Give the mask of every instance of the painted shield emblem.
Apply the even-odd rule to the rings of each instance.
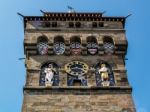
[[[58,42],[54,44],[53,49],[55,53],[55,54],[60,55],[64,53],[65,49],[65,44],[61,42]]]
[[[81,49],[71,49],[71,53],[74,55],[78,55],[81,54]]]
[[[48,43],[43,42],[39,42],[37,45],[38,52],[40,55],[44,55],[48,54]]]
[[[92,55],[96,54],[98,51],[98,45],[95,43],[88,43],[87,46],[88,53]]]
[[[114,45],[112,43],[106,42],[108,43],[104,43],[104,45],[103,45],[105,53],[112,54],[114,51]]]
[[[81,53],[82,50],[81,49],[81,44],[77,42],[73,42],[75,43],[72,43],[70,47],[71,47],[71,54],[76,55],[82,54]]]

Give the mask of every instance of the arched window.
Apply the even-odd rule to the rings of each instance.
[[[87,37],[87,50],[89,54],[93,55],[97,53],[98,51],[98,47],[97,40],[94,36],[91,36]]]
[[[103,61],[101,61],[95,65],[95,69],[96,83],[97,86],[114,86],[115,84],[114,75],[112,69],[112,67],[107,63]]]
[[[42,86],[58,86],[59,84],[59,76],[58,65],[56,63],[52,62],[48,62],[44,64],[41,66],[40,76],[39,85]]]
[[[54,43],[59,42],[63,42],[64,44],[64,38],[61,36],[56,36],[54,39]]]
[[[74,27],[74,23],[73,22],[69,22],[69,28],[73,28]]]
[[[99,22],[99,27],[104,27],[104,23],[103,22]]]
[[[75,24],[76,28],[80,28],[81,27],[81,23],[80,22],[76,22]]]
[[[81,41],[80,37],[76,36],[73,36],[72,38],[71,36],[70,43],[72,43],[76,42],[81,43]]]
[[[43,25],[45,28],[49,28],[51,25],[51,23],[49,22],[44,22]]]
[[[57,27],[57,22],[52,22],[52,27]]]
[[[49,54],[48,53],[48,40],[46,36],[42,36],[38,38],[37,41],[37,48],[38,54],[43,55]]]
[[[114,43],[112,38],[108,36],[107,36],[103,38],[103,42],[104,52],[108,54],[110,54],[114,53]]]
[[[80,37],[76,36],[75,36],[70,39],[70,43],[71,53],[76,55],[81,53],[81,41]]]
[[[59,55],[64,53],[65,49],[65,42],[63,37],[62,36],[58,36],[54,38],[54,43],[53,50],[55,53],[55,54]]]
[[[93,22],[92,25],[93,28],[97,28],[97,22]]]

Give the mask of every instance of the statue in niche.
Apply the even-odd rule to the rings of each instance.
[[[98,71],[101,77],[102,84],[101,82],[102,86],[109,86],[110,85],[109,78],[109,70],[106,66],[106,64],[101,64],[99,70]]]
[[[45,68],[44,73],[46,74],[45,77],[45,85],[48,86],[52,86],[53,82],[54,73],[57,71],[54,69],[52,64],[49,64],[47,68]]]

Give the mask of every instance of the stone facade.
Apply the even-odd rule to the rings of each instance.
[[[26,104],[23,108],[23,112],[133,112],[135,111],[133,107],[134,106],[133,104],[131,95],[127,94],[106,94],[88,95],[81,95],[67,94],[63,93],[65,94],[53,94],[35,95],[26,95],[24,99],[24,104]]]
[[[26,71],[26,82],[24,88],[24,97],[22,109],[22,112],[135,112],[135,108],[132,99],[132,89],[129,84],[127,77],[127,71],[125,67],[125,55],[127,51],[127,43],[124,26],[125,22],[125,17],[102,17],[102,14],[92,13],[44,13],[44,16],[34,17],[24,17],[25,34],[24,43],[24,49],[26,57],[25,61]],[[87,64],[89,68],[85,76],[87,81],[87,85],[85,86],[78,85],[70,86],[68,84],[68,77],[69,75],[66,71],[64,65],[73,61],[81,61]],[[59,80],[59,85],[55,86],[40,86],[40,78],[42,66],[47,62],[50,62],[58,64]],[[111,68],[115,84],[112,86],[103,87],[97,85],[96,69],[95,66],[102,61],[107,62]],[[56,55],[53,49],[55,37],[59,36],[63,37],[65,46],[65,52],[60,55]],[[71,38],[76,36],[80,38],[81,42],[81,55],[72,55],[70,46],[71,42]],[[48,48],[48,52],[46,55],[42,55],[38,54],[37,49],[38,38],[43,36],[47,38]],[[91,36],[96,39],[98,47],[98,52],[94,55],[89,55],[87,51],[87,38]],[[114,46],[114,52],[110,54],[107,54],[104,49],[104,38],[109,36],[113,40]],[[76,25],[76,22],[80,22],[81,25],[75,28],[69,27],[70,22]],[[53,27],[53,22],[55,23]],[[57,27],[55,26],[57,22]],[[47,24],[45,27],[45,23]]]
[[[109,57],[103,56],[80,56],[70,57],[68,56],[66,61],[66,56],[33,56],[26,60],[27,68],[27,79],[26,86],[39,86],[39,82],[40,68],[44,62],[50,61],[55,62],[61,67],[59,73],[60,71],[60,86],[62,87],[66,87],[67,85],[67,75],[63,67],[64,67],[64,65],[73,60],[82,60],[82,61],[87,63],[88,65],[92,67],[96,63],[101,60],[107,61],[108,63],[112,65],[113,72],[115,77],[116,86],[129,86],[128,83],[126,74],[126,70],[124,66],[124,60],[123,62],[122,57],[114,56]],[[93,70],[91,69],[88,70],[90,71],[86,74],[88,79],[88,86],[96,86],[95,78],[95,74]],[[127,79],[126,80],[126,81],[123,80]]]

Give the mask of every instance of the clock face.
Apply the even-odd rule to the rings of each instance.
[[[89,43],[87,43],[87,47],[88,53],[90,53],[92,55],[96,54],[98,50],[98,46],[97,43],[91,42]]]
[[[55,53],[55,54],[59,55],[64,53],[65,49],[65,44],[61,42],[58,42],[54,44],[53,49]]]
[[[79,76],[83,75],[87,73],[89,68],[88,65],[82,62],[78,61],[74,61],[65,65],[65,69],[68,74],[75,76]]]
[[[48,54],[48,43],[46,42],[39,42],[37,45],[38,52],[40,55],[44,55]]]

